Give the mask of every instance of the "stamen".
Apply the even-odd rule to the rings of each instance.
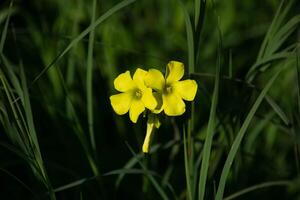
[[[173,93],[172,92],[173,89],[172,86],[168,85],[166,85],[164,89],[164,93],[167,94]]]
[[[142,92],[140,90],[136,90],[134,95],[135,95],[136,100],[137,99],[140,99],[142,96]]]

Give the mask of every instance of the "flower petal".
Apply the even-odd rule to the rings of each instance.
[[[121,92],[126,92],[134,88],[135,86],[135,85],[132,79],[129,71],[127,71],[123,73],[118,76],[114,81],[114,85],[115,89]]]
[[[182,115],[185,111],[185,104],[180,96],[175,93],[170,93],[172,94],[163,95],[163,108],[166,115],[171,116],[177,116]]]
[[[184,73],[184,67],[183,63],[176,61],[170,61],[167,65],[167,76],[166,80],[167,84],[170,84],[174,82],[178,81],[183,77]]]
[[[154,132],[155,128],[154,124],[152,123],[147,123],[147,129],[146,134],[142,148],[143,153],[149,153],[150,141],[151,143],[152,136]]]
[[[130,118],[133,123],[136,123],[139,116],[145,109],[145,107],[142,101],[140,100],[133,100],[131,106],[129,110],[129,114]]]
[[[146,89],[146,87],[144,83],[144,79],[147,73],[148,72],[142,69],[138,68],[137,68],[133,76],[133,80],[136,84],[138,88],[142,90]]]
[[[145,84],[146,86],[156,90],[158,91],[162,91],[165,84],[165,80],[163,74],[158,70],[154,69],[150,69],[145,77]]]
[[[163,110],[163,104],[162,93],[158,92],[153,92],[153,95],[156,100],[157,104],[158,105],[154,108],[156,109],[151,110],[153,113],[158,114]]]
[[[142,99],[141,99],[145,106],[147,108],[151,110],[155,109],[157,105],[157,102],[152,93],[152,89],[150,88],[145,88],[147,89],[143,90],[143,94]]]
[[[148,153],[150,148],[150,145],[153,135],[154,131],[159,128],[161,124],[160,123],[158,116],[154,114],[149,114],[148,116],[147,125],[147,129],[146,134],[142,148],[142,150],[144,153]]]
[[[128,112],[129,109],[131,105],[132,99],[132,94],[128,92],[126,93],[122,93],[110,96],[110,98],[111,104],[114,110],[118,115],[122,115]]]
[[[174,88],[176,93],[177,93],[185,100],[189,101],[193,101],[195,97],[197,90],[197,85],[196,81],[188,79],[188,80],[181,81],[177,82],[173,85]]]

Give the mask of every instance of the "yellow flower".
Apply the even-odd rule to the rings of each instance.
[[[142,148],[142,150],[144,153],[148,153],[150,148],[150,145],[153,135],[154,131],[159,128],[161,124],[160,123],[159,118],[154,114],[149,114],[148,116],[147,125],[147,129],[146,134]]]
[[[184,74],[184,67],[183,63],[175,61],[170,61],[167,65],[166,79],[160,71],[154,69],[150,69],[145,77],[145,85],[152,88],[158,92],[153,94],[157,98],[158,105],[153,112],[158,113],[164,110],[165,114],[169,116],[175,116],[182,115],[185,111],[185,104],[183,100],[189,101],[193,101],[195,97],[197,90],[197,85],[196,81],[188,79],[186,80],[180,81]]]
[[[152,89],[145,86],[144,81],[147,71],[138,68],[135,72],[132,79],[129,70],[121,74],[114,80],[114,85],[115,89],[122,93],[117,94],[110,97],[111,104],[115,112],[120,115],[125,115],[129,110],[129,115],[132,122],[136,123],[139,116],[145,109],[145,107],[152,110],[157,106],[157,102],[152,93]]]

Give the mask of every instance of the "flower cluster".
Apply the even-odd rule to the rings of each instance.
[[[196,81],[188,79],[186,80],[181,80],[184,74],[184,67],[183,63],[176,61],[170,61],[167,65],[165,77],[159,70],[153,69],[146,71],[142,69],[138,68],[132,78],[129,71],[127,71],[119,75],[114,81],[114,88],[121,93],[110,96],[111,106],[118,115],[123,115],[129,112],[130,119],[133,123],[137,122],[139,116],[147,109],[151,113],[148,118],[147,128],[147,132],[143,147],[143,152],[148,152],[152,131],[155,127],[158,128],[160,124],[157,117],[154,116],[164,111],[167,116],[177,116],[182,115],[185,111],[185,104],[183,100],[190,101],[194,100],[197,90],[197,85]]]

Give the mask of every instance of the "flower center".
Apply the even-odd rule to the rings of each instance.
[[[164,93],[167,94],[168,94],[172,93],[173,89],[172,86],[168,85],[166,85],[164,89]]]
[[[135,99],[140,99],[142,97],[142,93],[141,90],[138,89],[134,91],[134,95]]]

